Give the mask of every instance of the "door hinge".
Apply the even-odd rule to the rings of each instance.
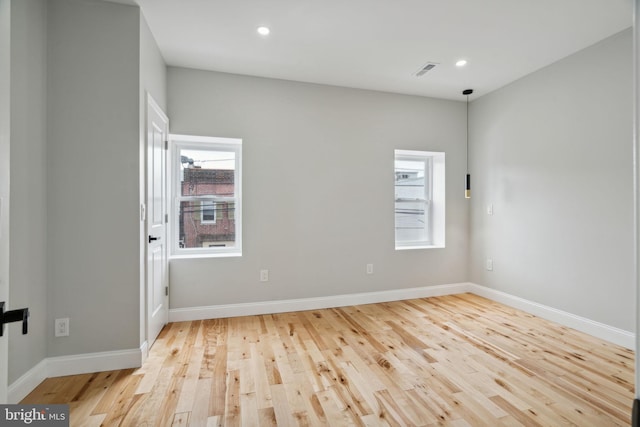
[[[168,150],[168,140],[166,140],[165,143],[165,150]]]
[[[165,214],[165,223],[169,224],[168,223],[168,214]]]
[[[169,290],[168,292],[168,286],[166,286],[165,289],[165,296],[169,296],[168,295]]]

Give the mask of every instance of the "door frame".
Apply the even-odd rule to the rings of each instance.
[[[11,49],[12,51],[10,32],[11,24],[11,0],[0,0],[0,301],[5,301],[5,308],[9,306],[9,278],[10,238],[9,217],[10,211],[9,207],[10,199],[10,146],[11,142],[10,123],[11,100],[9,95],[11,83],[10,79]],[[5,330],[4,336],[0,338],[0,404],[8,403],[8,347],[9,333]]]
[[[141,318],[145,324],[140,330],[144,332],[143,343],[143,360],[146,359],[148,350],[152,346],[155,341],[155,337],[151,340],[151,325],[150,318],[152,310],[150,299],[148,259],[149,255],[149,245],[147,240],[149,231],[148,201],[150,188],[149,181],[149,152],[148,148],[149,140],[149,119],[151,108],[164,120],[166,139],[164,153],[165,158],[164,165],[164,211],[168,216],[168,182],[167,178],[168,170],[168,157],[169,121],[168,117],[150,93],[146,92],[143,147],[144,151],[144,191],[143,200],[141,206],[141,215],[143,222],[141,237],[142,252],[141,267],[144,272],[142,280],[142,289],[141,296],[143,300],[144,309]],[[165,252],[165,286],[169,286],[168,267],[168,241],[164,243]],[[165,304],[167,308],[167,316],[164,324],[168,323],[168,312],[169,296],[165,295]],[[167,241],[170,235],[169,228],[169,222],[166,222],[166,233]]]

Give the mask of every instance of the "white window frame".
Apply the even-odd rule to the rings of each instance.
[[[424,207],[426,220],[424,225],[426,238],[422,240],[411,241],[398,239],[397,233],[395,233],[396,217],[395,213],[396,205],[399,199],[394,197],[394,237],[396,250],[435,248],[445,248],[445,152],[402,150],[396,149],[394,153],[394,181],[396,176],[395,162],[404,160],[424,162],[425,180],[424,198],[415,199],[416,202],[424,202]]]
[[[171,163],[173,180],[172,189],[172,206],[173,218],[171,218],[171,234],[172,238],[171,249],[171,258],[188,258],[226,256],[242,256],[242,139],[232,138],[211,137],[171,134],[170,138],[172,146],[172,159]],[[234,203],[235,237],[235,245],[225,247],[179,248],[179,221],[180,203],[184,201],[214,202],[214,206],[219,202]],[[215,151],[226,151],[235,153],[234,186],[234,197],[218,196],[181,196],[181,180],[180,149],[206,150]],[[215,221],[202,221],[206,224],[214,224],[217,219],[217,213]]]

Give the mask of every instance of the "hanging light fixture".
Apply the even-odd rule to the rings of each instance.
[[[461,93],[467,97],[466,102],[466,168],[465,191],[465,198],[471,198],[471,189],[469,169],[469,116],[469,95],[473,94],[473,89],[466,89]]]

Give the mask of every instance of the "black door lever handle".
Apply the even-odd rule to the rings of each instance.
[[[160,237],[153,236],[149,235],[148,238],[149,243],[151,243],[153,241],[160,240]]]
[[[28,308],[17,309],[4,312],[5,302],[0,302],[0,336],[3,336],[4,330],[4,324],[13,322],[22,321],[22,333],[23,335],[28,333],[28,319],[30,315]]]

